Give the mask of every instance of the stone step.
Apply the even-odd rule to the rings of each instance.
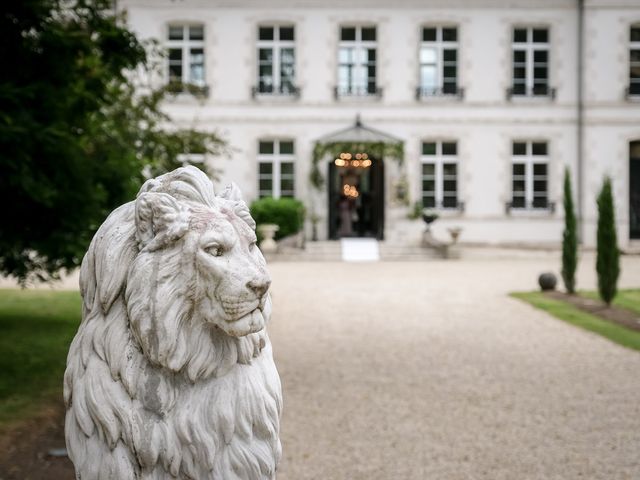
[[[318,261],[342,261],[342,253],[340,241],[319,241],[317,242],[307,242],[304,249],[299,249],[291,247],[282,247],[278,253],[267,255],[268,261],[307,261],[311,262]],[[404,245],[395,243],[389,244],[385,242],[379,242],[380,257],[381,261],[426,261],[444,258],[442,252],[436,249],[414,245]]]

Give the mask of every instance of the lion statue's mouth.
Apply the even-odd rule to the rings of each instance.
[[[240,302],[221,302],[226,316],[226,320],[221,328],[226,331],[227,334],[238,337],[247,335],[251,333],[255,333],[263,329],[265,325],[265,320],[263,312],[265,304],[265,300],[256,300]]]

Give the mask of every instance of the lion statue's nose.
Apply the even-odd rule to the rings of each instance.
[[[253,280],[249,281],[246,285],[248,289],[254,292],[258,298],[263,297],[270,287],[271,280]]]

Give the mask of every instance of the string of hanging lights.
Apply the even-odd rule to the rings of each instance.
[[[372,161],[369,158],[367,153],[356,153],[354,156],[350,153],[340,153],[339,158],[336,158],[334,162],[336,166],[341,167],[366,168],[370,167],[372,165]]]

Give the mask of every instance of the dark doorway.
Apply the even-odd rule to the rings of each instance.
[[[384,162],[380,159],[370,158],[367,154],[359,153],[342,153],[339,158],[329,162],[328,183],[329,239],[337,239],[347,237],[370,237],[382,240],[384,235]]]
[[[635,141],[630,143],[629,174],[629,219],[630,223],[629,228],[629,234],[631,239],[640,239],[640,141]]]

